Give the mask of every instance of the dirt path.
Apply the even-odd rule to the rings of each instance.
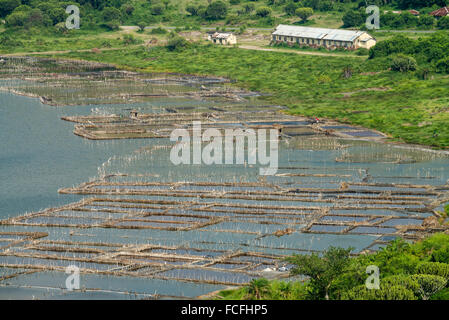
[[[341,57],[356,58],[360,58],[364,59],[367,57],[363,56],[348,55],[342,54],[329,53],[319,52],[315,52],[303,51],[286,49],[268,48],[261,47],[253,45],[240,45],[239,48],[247,50],[267,51],[276,52],[291,53],[303,55],[325,56]]]

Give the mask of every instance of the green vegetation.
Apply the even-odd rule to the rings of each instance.
[[[312,17],[308,24],[322,26],[330,26],[335,16],[343,17],[344,27],[361,27],[366,18],[365,9],[367,2],[363,0],[242,0],[113,0],[108,1],[88,0],[69,0],[65,1],[51,0],[0,0],[0,18],[5,19],[7,28],[52,28],[59,24],[64,23],[68,15],[65,11],[66,7],[73,4],[80,8],[81,28],[85,30],[91,30],[100,27],[112,30],[117,29],[119,25],[150,25],[161,24],[182,27],[194,25],[229,25],[238,26],[245,25],[257,27],[272,27],[280,23],[303,23]],[[375,0],[367,4],[377,4],[381,9],[381,27],[385,29],[410,28],[428,29],[433,28],[448,29],[447,19],[437,20],[427,13],[447,4],[447,0],[430,1],[418,0],[414,1],[396,0]],[[405,10],[418,8],[421,12],[421,16],[417,17],[406,11],[400,14],[393,13],[392,10]],[[340,20],[339,26],[343,25]]]
[[[411,55],[417,60],[420,65],[425,65],[433,69],[438,72],[445,73],[449,70],[447,58],[449,54],[449,34],[443,33],[436,33],[429,37],[423,37],[415,40],[402,35],[398,35],[390,39],[380,42],[374,47],[370,49],[370,58],[376,58],[390,56],[388,55],[401,54]],[[416,62],[409,60],[409,65],[414,64],[414,69],[413,66],[410,70],[416,69]],[[404,56],[401,57],[404,63]]]
[[[112,63],[120,66],[152,72],[179,72],[183,73],[222,76],[237,80],[237,85],[256,91],[273,94],[265,98],[268,102],[288,106],[293,114],[335,119],[376,129],[389,134],[394,138],[411,143],[417,143],[442,148],[449,148],[449,128],[446,124],[449,119],[447,90],[449,79],[444,75],[421,69],[431,65],[419,65],[418,71],[402,72],[390,71],[391,59],[387,55],[366,60],[358,57],[326,57],[303,55],[292,53],[255,51],[191,43],[180,50],[171,51],[163,47],[153,47],[149,50],[142,48],[107,51],[97,54],[89,52],[73,52],[65,56]],[[348,66],[352,71],[350,76],[343,76],[344,71]]]
[[[334,248],[330,248],[321,255],[296,255],[286,259],[295,266],[292,270],[292,275],[301,274],[309,276],[303,281],[293,281],[289,282],[275,281],[268,281],[264,279],[253,280],[249,286],[233,290],[222,291],[218,295],[219,299],[296,299],[301,300],[312,299],[355,300],[410,300],[447,299],[449,295],[449,234],[437,234],[413,244],[397,239],[385,248],[375,253],[349,257],[349,250]],[[377,266],[379,270],[379,289],[368,289],[365,283],[370,275],[366,271],[368,266]]]

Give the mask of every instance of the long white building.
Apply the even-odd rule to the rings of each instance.
[[[342,47],[349,49],[353,49],[364,48],[368,49],[376,44],[376,40],[366,32],[362,31],[357,31],[337,29],[317,28],[297,26],[279,25],[272,34],[272,41],[276,43],[286,43],[290,45],[298,44],[300,46],[321,47],[333,48]]]

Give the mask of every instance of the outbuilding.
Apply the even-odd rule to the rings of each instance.
[[[237,44],[237,40],[236,36],[232,33],[223,33],[215,32],[212,32],[208,33],[208,40],[216,44],[227,45],[232,45]]]

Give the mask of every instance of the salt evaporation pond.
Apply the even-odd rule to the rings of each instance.
[[[72,102],[86,102],[86,97],[101,102],[106,99],[89,86],[99,86],[88,79],[79,86],[69,82],[58,90],[27,80],[1,80],[0,87],[19,88],[19,92],[46,94],[44,101],[70,101],[70,107],[49,106],[36,99],[0,91],[0,134],[2,141],[0,152],[0,219],[0,298],[41,299],[90,299],[193,298],[231,286],[242,285],[257,277],[276,278],[288,274],[279,267],[289,267],[279,258],[295,253],[305,254],[324,250],[330,246],[353,247],[355,253],[377,250],[398,236],[414,241],[427,232],[436,232],[441,229],[422,228],[424,220],[440,209],[448,194],[449,157],[442,153],[388,145],[381,141],[357,139],[348,140],[310,130],[307,119],[282,119],[292,134],[283,138],[279,147],[279,168],[276,176],[259,176],[259,165],[174,165],[168,160],[173,143],[166,138],[87,140],[73,134],[74,123],[62,121],[61,117],[120,114],[108,130],[125,123],[134,125],[135,120],[127,118],[133,108],[145,113],[215,112],[229,107],[245,116],[245,107],[264,112],[263,102],[244,94],[231,102],[224,97],[194,96],[201,86],[218,86],[220,81],[194,79],[194,85],[185,77],[168,81],[170,86],[159,88],[168,82],[156,76],[144,80],[146,92],[158,92],[158,96],[144,97],[130,85],[138,98],[130,103],[117,103],[119,86],[109,89],[111,103],[76,105]],[[67,291],[65,267],[73,265],[81,269],[80,290]],[[193,92],[191,98],[160,96],[163,90],[179,93]],[[327,127],[351,133],[367,131],[330,123]],[[256,121],[252,125],[274,125],[276,121]],[[375,132],[361,136],[378,137]],[[274,108],[266,107],[268,113]]]

